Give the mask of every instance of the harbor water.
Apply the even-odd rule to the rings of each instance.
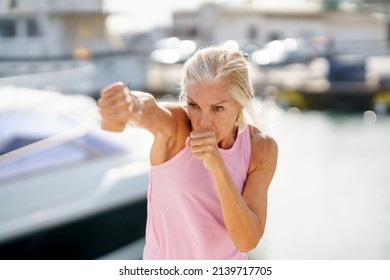
[[[283,110],[274,105],[259,104],[260,117],[266,130],[276,138],[279,146],[279,158],[277,170],[269,190],[268,220],[265,233],[257,248],[250,253],[251,259],[301,259],[305,260],[318,259],[390,259],[390,116],[378,116],[372,111],[349,114],[317,111],[301,112],[297,109]]]

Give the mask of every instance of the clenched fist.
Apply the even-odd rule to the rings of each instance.
[[[214,132],[208,131],[192,131],[190,134],[189,143],[192,152],[195,158],[203,161],[205,168],[211,171],[214,168],[221,164],[222,160],[219,150],[216,137]]]
[[[104,130],[116,132],[122,132],[128,122],[132,125],[136,125],[140,122],[142,110],[141,105],[136,92],[132,92],[122,83],[115,83],[101,91],[99,100],[98,101],[98,105],[100,109],[100,114],[102,118],[101,126]]]

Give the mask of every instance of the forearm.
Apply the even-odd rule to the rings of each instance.
[[[130,114],[128,115],[128,119],[127,123],[132,126],[145,129],[150,130],[155,120],[155,115],[157,112],[158,105],[155,99],[151,94],[143,92],[135,91],[131,92],[131,96],[126,97],[132,100],[128,100],[129,104],[129,108]]]
[[[102,90],[98,104],[102,120],[101,125],[103,129],[110,131],[118,132],[123,131],[127,124],[137,127],[149,129],[155,118],[157,103],[153,96],[145,92],[131,91],[125,87],[122,83],[116,83]]]
[[[236,187],[234,182],[229,172],[224,165],[222,167],[212,172],[215,183],[220,200],[224,222],[232,240],[238,249],[243,252],[249,251],[256,247],[262,235],[262,227],[259,219],[253,211],[249,207]]]

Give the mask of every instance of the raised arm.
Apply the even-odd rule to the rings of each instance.
[[[101,126],[104,130],[115,132],[119,132],[123,131],[127,124],[136,127],[145,129],[149,131],[154,135],[160,132],[162,127],[169,128],[172,121],[172,119],[169,112],[158,105],[154,97],[148,93],[137,91],[131,91],[120,82],[118,82],[109,86],[101,91],[98,103],[102,119]]]
[[[151,150],[151,164],[160,164],[172,158],[176,153],[182,149],[185,143],[185,138],[189,135],[188,121],[188,117],[184,108],[178,105],[166,103],[158,103],[152,95],[148,93],[137,91],[131,91],[121,83],[115,83],[101,91],[98,103],[102,120],[101,125],[102,129],[115,132],[119,132],[123,131],[127,124],[150,131],[154,137],[154,141]]]

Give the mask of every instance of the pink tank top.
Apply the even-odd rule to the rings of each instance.
[[[150,181],[148,193],[148,213],[146,229],[146,241],[143,259],[171,259],[175,260],[184,259],[188,260],[197,259],[204,259],[208,260],[217,259],[221,260],[228,259],[247,259],[247,255],[239,251],[233,243],[228,233],[223,220],[219,199],[210,172],[204,168],[202,161],[194,158],[188,146],[167,162],[151,167],[150,174]],[[248,126],[239,134],[233,146],[229,150],[220,149],[224,161],[238,189],[242,193],[248,172],[251,150],[251,144]]]

